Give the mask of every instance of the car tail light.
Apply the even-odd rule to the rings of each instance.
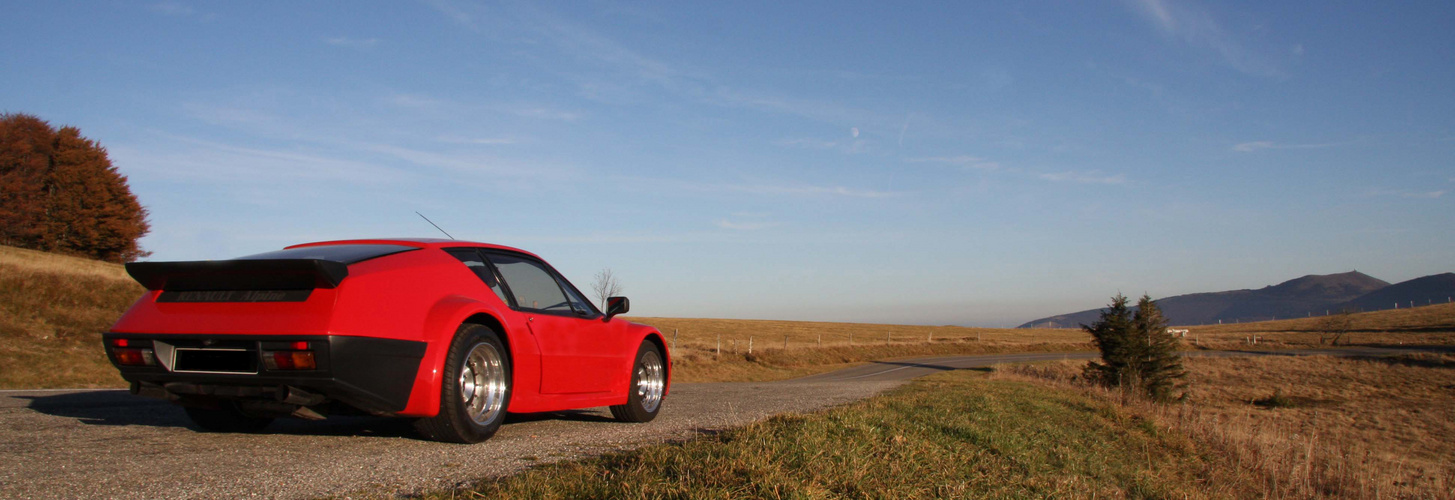
[[[291,351],[263,351],[264,362],[268,370],[315,370],[317,367],[313,351],[307,350],[295,350]],[[297,342],[294,346],[301,344],[306,348],[307,342]]]
[[[120,339],[113,343],[111,350],[112,354],[118,365],[131,366],[155,366],[157,362],[153,348],[129,347],[129,343],[125,339]]]

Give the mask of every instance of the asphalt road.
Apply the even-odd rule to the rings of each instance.
[[[333,418],[320,422],[280,419],[264,435],[208,434],[194,431],[179,407],[113,390],[0,391],[0,498],[310,498],[357,493],[387,496],[448,487],[477,478],[512,474],[532,465],[666,441],[686,439],[753,422],[778,413],[814,411],[866,398],[917,377],[942,371],[1030,361],[1092,358],[1093,352],[934,357],[872,363],[830,373],[774,383],[675,384],[658,419],[645,425],[613,422],[605,409],[512,416],[493,439],[477,445],[444,444],[420,440],[404,420],[372,418]],[[1391,349],[1289,350],[1277,354],[1324,354],[1378,356],[1412,351]],[[1192,356],[1246,356],[1251,354],[1204,350]]]

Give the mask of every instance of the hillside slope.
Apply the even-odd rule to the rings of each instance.
[[[1386,282],[1355,271],[1346,273],[1323,275],[1309,275],[1259,289],[1250,289],[1180,295],[1156,300],[1173,325],[1188,325],[1260,321],[1320,314],[1336,306],[1389,286]],[[1043,327],[1075,327],[1081,324],[1090,324],[1098,318],[1101,308],[1037,319],[1023,324],[1020,328]]]
[[[1345,303],[1338,305],[1335,309],[1347,308],[1357,311],[1371,311],[1395,308],[1395,303],[1401,308],[1450,302],[1455,295],[1455,273],[1444,273],[1414,279],[1399,283],[1371,292]]]
[[[121,265],[10,247],[0,246],[0,388],[76,387],[120,386],[124,383],[106,359],[101,347],[101,333],[110,327],[145,290],[127,276]]]

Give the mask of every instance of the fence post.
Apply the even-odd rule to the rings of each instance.
[[[851,347],[853,344],[853,336],[852,332],[849,332],[848,337],[848,342]]]
[[[886,345],[890,345],[891,344],[892,334],[891,332],[886,332]]]
[[[822,341],[821,337],[822,337],[821,333],[818,333],[816,339],[817,346],[820,347],[822,346]]]
[[[788,336],[786,333],[784,336],[784,347],[783,345],[784,350],[788,350]]]
[[[927,334],[927,343],[933,343],[933,332],[931,332]]]
[[[678,336],[678,329],[674,327],[674,334],[673,334],[671,350],[676,351],[677,340]]]
[[[716,357],[720,358],[721,350],[721,333],[718,333],[716,343]]]
[[[738,342],[737,339],[733,339],[732,342],[732,353],[736,355],[738,352],[738,345],[737,347]]]
[[[749,337],[748,349],[747,353],[752,355],[753,347],[753,336]]]

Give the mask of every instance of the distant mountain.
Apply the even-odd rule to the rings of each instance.
[[[1349,303],[1369,293],[1389,287],[1389,283],[1355,271],[1346,273],[1326,275],[1309,275],[1264,288],[1180,295],[1156,300],[1172,325],[1185,325],[1258,321],[1322,314],[1338,305]],[[1101,308],[1039,319],[1023,324],[1021,328],[1041,327],[1074,328],[1082,324],[1090,324],[1098,319]]]
[[[1358,311],[1370,311],[1394,308],[1396,302],[1401,309],[1411,305],[1418,306],[1448,302],[1455,297],[1455,273],[1444,273],[1414,279],[1388,286],[1374,291],[1335,307],[1335,311],[1346,307]]]

